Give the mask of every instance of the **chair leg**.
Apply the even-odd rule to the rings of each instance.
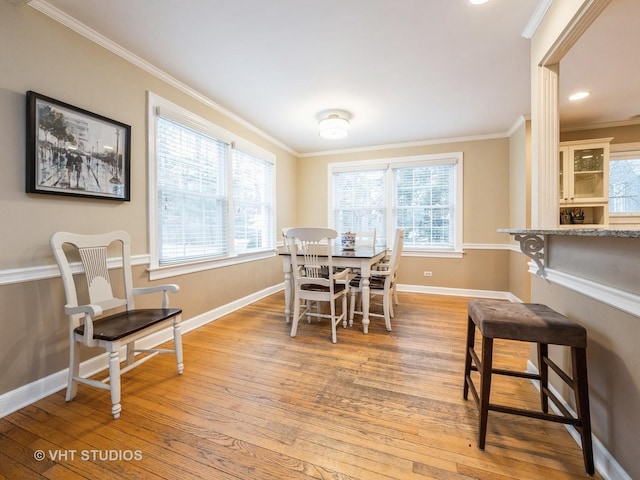
[[[343,328],[347,328],[347,318],[348,310],[347,297],[348,293],[346,290],[345,292],[342,296],[342,310],[341,315],[343,319]]]
[[[129,365],[135,362],[135,342],[131,342],[127,344],[126,348],[126,352],[125,365]]]
[[[294,311],[293,318],[291,322],[291,331],[290,335],[291,337],[295,337],[297,332],[298,323],[300,314],[300,300],[297,295],[295,295],[294,300]]]
[[[548,364],[546,363],[546,359],[548,356],[548,345],[538,343],[537,347],[538,353],[538,367],[540,379],[540,393],[541,409],[543,413],[548,413],[548,397],[546,393],[548,386]]]
[[[177,366],[177,370],[180,376],[184,372],[183,353],[181,333],[181,318],[182,317],[178,316],[174,318],[173,326],[174,346]]]
[[[465,361],[464,377],[463,392],[463,399],[466,400],[468,399],[469,386],[468,379],[470,376],[472,361],[470,350],[474,348],[475,340],[475,325],[471,318],[472,317],[468,317],[467,334],[466,346]]]
[[[391,296],[389,291],[385,291],[383,294],[383,310],[386,329],[387,331],[391,331],[391,327],[392,305]]]
[[[339,320],[339,319],[336,315],[335,300],[331,300],[330,303],[330,309],[332,334],[332,341],[333,343],[337,343],[337,335],[336,326]]]
[[[76,397],[77,393],[77,381],[74,379],[79,376],[79,371],[80,357],[79,350],[75,341],[72,334],[70,341],[70,360],[68,378],[68,382],[66,396],[66,401],[70,401]]]
[[[580,426],[578,430],[581,436],[582,442],[583,458],[585,466],[586,472],[591,475],[595,473],[591,431],[587,368],[586,350],[583,348],[572,348],[572,358],[575,396],[577,416],[580,421]]]
[[[109,376],[110,390],[112,405],[112,413],[114,418],[118,420],[122,408],[120,403],[121,395],[120,363],[119,354],[119,345],[115,344],[111,344],[109,347]]]
[[[481,387],[480,385],[480,418],[479,433],[478,448],[484,451],[485,445],[488,417],[488,411],[490,396],[492,365],[492,360],[493,338],[483,337],[482,346]]]

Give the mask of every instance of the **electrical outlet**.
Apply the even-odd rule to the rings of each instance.
[[[430,271],[424,271],[423,273],[425,277],[430,277],[432,276],[432,272]]]

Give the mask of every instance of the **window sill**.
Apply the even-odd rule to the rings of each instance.
[[[609,224],[617,226],[624,225],[631,225],[640,226],[640,215],[636,214],[627,214],[623,215],[617,214],[618,215],[609,214]]]
[[[149,277],[149,281],[157,280],[219,268],[270,258],[276,255],[276,250],[268,250],[257,252],[240,254],[228,257],[216,259],[209,259],[200,261],[171,265],[148,267]]]
[[[411,249],[405,247],[402,252],[402,256],[409,257],[441,258],[463,258],[464,252],[461,250],[425,250]]]

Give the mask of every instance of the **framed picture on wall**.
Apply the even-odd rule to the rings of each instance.
[[[27,101],[26,189],[28,193],[36,193],[86,197],[122,201],[130,201],[131,126],[53,99],[29,90],[26,95]]]

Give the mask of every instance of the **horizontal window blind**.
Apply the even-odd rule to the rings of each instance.
[[[407,246],[424,247],[442,247],[453,248],[454,244],[455,185],[454,178],[454,167],[450,164],[429,166],[398,168],[394,170],[394,198],[395,202],[394,215],[396,219],[396,227],[405,229],[405,242]]]
[[[158,256],[160,265],[223,255],[228,252],[228,202],[229,204],[227,163],[229,145],[219,140],[160,115],[157,119],[156,145],[157,181],[158,197],[157,202],[158,230]]]
[[[241,253],[261,249],[275,247],[274,222],[274,164],[241,150],[233,149],[233,204],[234,248],[237,253]]]
[[[609,214],[637,215],[640,214],[640,152],[636,151],[612,153],[609,164]]]
[[[377,170],[351,171],[337,172],[333,174],[333,209],[335,228],[338,232],[353,232],[376,231],[376,243],[386,244],[386,237],[387,223],[385,190],[386,170],[379,169]]]

